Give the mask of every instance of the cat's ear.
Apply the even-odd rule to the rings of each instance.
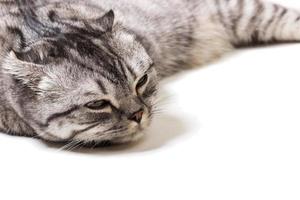
[[[17,57],[17,53],[13,51],[11,51],[6,58],[3,63],[2,67],[4,71],[4,73],[9,74],[15,79],[22,83],[23,84],[37,93],[38,93],[55,88],[56,85],[52,82],[50,78],[43,68],[43,65],[36,64],[31,62],[29,62],[22,60]]]
[[[28,48],[19,52],[15,51],[14,53],[16,57],[17,58],[22,61],[30,63],[41,64],[46,64],[56,59],[60,56],[59,53],[60,53],[58,49],[52,45],[46,42],[41,41],[43,42],[38,42],[33,44]]]
[[[96,22],[100,25],[104,32],[108,32],[112,31],[114,23],[115,15],[113,10],[108,11],[104,16],[103,16],[97,19],[96,18]]]

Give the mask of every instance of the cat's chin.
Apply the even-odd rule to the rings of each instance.
[[[144,120],[143,122],[139,124],[133,123],[129,125],[126,131],[117,133],[117,134],[106,135],[99,133],[97,137],[95,137],[95,132],[80,134],[74,136],[74,137],[67,139],[63,139],[56,136],[50,133],[44,134],[40,138],[48,142],[54,143],[71,144],[75,144],[81,147],[85,147],[89,148],[90,147],[94,148],[97,147],[108,146],[126,144],[131,144],[138,141],[138,140],[142,139],[145,134],[145,131],[150,124],[150,120]]]
[[[106,146],[106,144],[113,145],[130,144],[138,141],[144,137],[145,135],[145,130],[150,124],[150,120],[145,120],[139,125],[137,125],[133,123],[129,128],[130,131],[124,134],[125,135],[120,135],[116,137],[112,138],[108,140],[102,141],[104,140],[98,141],[100,147],[103,142],[104,146]],[[96,140],[95,142],[97,142]]]
[[[135,127],[130,130],[132,131],[129,131],[123,134],[121,134],[115,137],[107,138],[103,138],[95,139],[95,138],[91,140],[90,138],[73,138],[73,140],[68,142],[70,142],[81,144],[79,146],[88,148],[103,147],[119,145],[123,145],[131,144],[138,141],[143,138],[143,137],[145,134],[145,127],[143,128],[140,126],[135,126]]]
[[[145,133],[141,131],[141,132],[132,133],[132,134],[121,137],[115,138],[108,140],[98,140],[90,141],[81,141],[81,143],[80,147],[91,148],[104,147],[108,147],[122,145],[128,145],[138,141],[144,137]]]
[[[97,148],[110,147],[122,145],[129,145],[134,143],[140,140],[145,136],[145,132],[144,131],[141,131],[130,134],[128,134],[124,136],[118,136],[120,137],[105,140],[101,139],[102,140],[73,140],[67,141],[51,140],[43,138],[40,138],[44,141],[50,144],[61,144],[63,147],[63,149],[74,149],[83,147],[86,148]]]
[[[129,133],[123,135],[125,136],[120,136],[103,141],[104,140],[97,141],[93,141],[99,144],[100,147],[102,143],[104,146],[111,145],[115,145],[130,144],[138,141],[144,137],[145,133],[143,130],[139,129],[140,130]]]
[[[134,133],[133,134],[117,138],[111,140],[111,143],[114,144],[118,145],[119,144],[125,144],[132,143],[138,141],[143,138],[143,136],[146,134],[142,131]]]

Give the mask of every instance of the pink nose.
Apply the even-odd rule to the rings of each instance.
[[[136,122],[139,123],[141,122],[144,112],[143,109],[140,110],[132,114],[128,119]]]

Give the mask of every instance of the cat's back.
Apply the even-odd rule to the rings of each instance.
[[[177,66],[188,66],[191,59],[190,53],[195,43],[194,38],[193,38],[196,31],[199,18],[199,14],[201,10],[205,10],[206,6],[206,1],[202,0],[133,0],[129,1],[125,0],[108,0],[104,1],[90,0],[89,1],[106,9],[113,9],[116,13],[117,19],[136,35],[137,35],[147,49],[150,55],[155,61],[158,67],[164,68],[158,71],[170,74],[177,70]]]

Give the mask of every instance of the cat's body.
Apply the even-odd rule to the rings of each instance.
[[[179,71],[209,62],[240,45],[278,41],[300,41],[300,13],[269,3],[258,0],[136,0],[129,1],[121,0],[58,1],[50,0],[35,1],[23,0],[12,1],[1,0],[0,5],[0,56],[0,114],[0,130],[12,134],[32,136],[38,136],[46,140],[59,141],[97,142],[109,140],[117,142],[126,142],[138,138],[138,132],[145,128],[151,119],[154,101],[150,96],[155,96],[156,84],[156,73],[149,71],[152,62],[159,77],[169,76]],[[89,101],[78,96],[94,93],[85,89],[93,87],[97,76],[97,84],[101,79],[101,100],[103,96],[110,101],[110,110],[96,114],[83,109],[83,105]],[[99,120],[106,119],[103,113],[110,114],[109,123],[115,123],[105,128],[108,133],[101,136],[102,128],[85,119]],[[140,82],[136,82],[140,78],[141,83],[151,85],[143,88],[143,96],[130,87],[119,92],[120,85],[129,83],[138,86]],[[133,112],[135,122],[137,117],[141,117],[141,126],[127,122]],[[115,70],[106,66],[126,62],[126,68]],[[117,81],[122,74],[127,77],[125,82]],[[97,64],[107,73],[97,72]],[[147,71],[148,75],[146,82],[142,77]],[[24,70],[20,65],[26,65],[29,71]],[[36,74],[44,64],[45,66],[41,73]],[[113,59],[106,59],[105,55],[113,56]],[[105,14],[112,9],[115,14],[115,21],[112,12]],[[82,83],[73,88],[77,81]],[[63,63],[65,67],[55,68]],[[71,102],[67,100],[79,98]],[[119,121],[114,120],[110,118],[118,118]],[[98,63],[102,58],[103,62]],[[77,62],[82,62],[80,66]]]

